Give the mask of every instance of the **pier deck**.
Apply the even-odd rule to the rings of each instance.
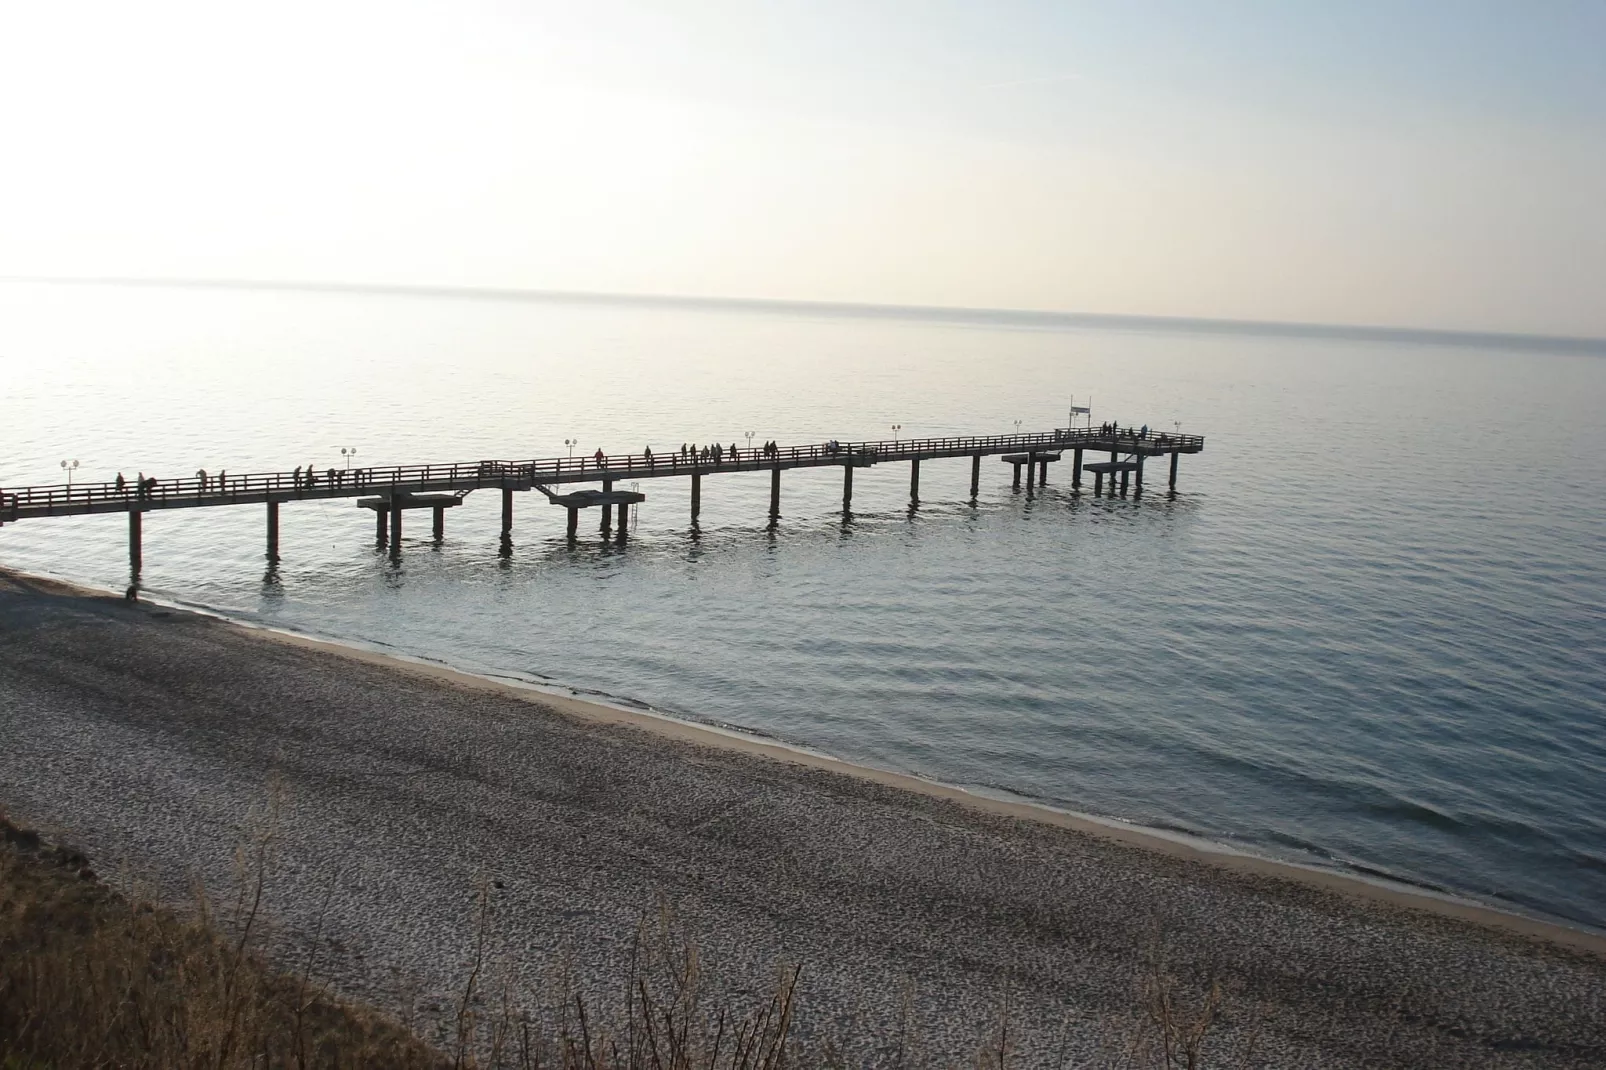
[[[109,513],[129,514],[131,567],[138,573],[141,514],[149,511],[254,504],[267,504],[269,558],[277,559],[279,504],[302,500],[354,498],[394,526],[391,539],[381,530],[380,541],[398,550],[402,509],[433,507],[436,538],[441,538],[443,509],[456,503],[445,499],[483,488],[503,491],[503,540],[511,538],[514,493],[540,490],[553,504],[569,509],[571,537],[577,509],[600,505],[605,532],[617,503],[622,537],[625,505],[643,500],[644,495],[613,490],[615,482],[685,477],[691,480],[691,520],[697,524],[703,476],[764,471],[771,474],[771,519],[779,518],[780,472],[799,468],[841,467],[844,474],[844,511],[851,508],[853,469],[893,462],[911,463],[910,505],[918,504],[920,463],[925,460],[970,457],[972,464],[970,496],[978,496],[981,458],[999,455],[1016,466],[1016,487],[1021,466],[1026,466],[1031,490],[1034,474],[1069,450],[1074,452],[1072,487],[1080,487],[1083,451],[1110,454],[1110,463],[1133,464],[1140,494],[1144,458],[1170,455],[1170,487],[1175,488],[1178,456],[1202,451],[1203,436],[1150,433],[1141,437],[1128,429],[1073,428],[1005,435],[808,444],[774,448],[722,449],[717,459],[694,451],[552,458],[522,461],[486,460],[468,462],[242,474],[220,473],[174,479],[0,488],[0,525],[45,517]],[[601,492],[557,493],[550,488],[571,483],[602,483]]]

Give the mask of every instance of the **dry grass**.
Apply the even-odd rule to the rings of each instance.
[[[277,807],[271,803],[256,819],[238,858],[236,886],[222,909],[202,894],[190,916],[114,893],[96,878],[83,855],[12,826],[0,812],[0,1070],[234,1070],[238,1068],[380,1068],[449,1070],[778,1070],[790,1066],[848,1066],[840,1040],[826,1040],[807,1052],[792,1036],[801,967],[782,968],[769,998],[744,1007],[703,1005],[704,978],[695,943],[666,906],[643,916],[635,934],[620,1008],[604,1020],[572,989],[559,997],[558,1013],[533,1022],[508,982],[506,964],[486,960],[496,921],[492,888],[481,884],[471,962],[443,1042],[432,1046],[395,1018],[335,998],[317,983],[312,958],[293,975],[268,968],[258,953],[264,892],[274,861]],[[1122,1039],[1107,1049],[1109,1065],[1190,1070],[1249,1063],[1253,1049],[1204,1059],[1226,997],[1219,983],[1180,984],[1157,949],[1149,957],[1130,1023],[1118,1027]],[[1001,1070],[1016,1063],[1007,997],[994,1029],[977,1041],[973,1065]],[[913,986],[903,992],[895,1066],[920,1066],[921,1037],[908,1034]]]
[[[0,818],[0,1066],[8,1070],[70,1070],[111,1067],[133,1070],[230,1070],[249,1067],[438,1068],[450,1062],[386,1017],[330,999],[305,977],[293,977],[267,970],[252,953],[250,941],[261,892],[242,898],[236,937],[228,940],[208,916],[184,919],[167,910],[129,902],[96,880],[82,855],[46,843]]]

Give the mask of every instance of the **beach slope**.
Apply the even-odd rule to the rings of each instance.
[[[1048,814],[562,698],[254,630],[203,616],[76,592],[48,581],[0,573],[0,799],[18,819],[71,836],[105,872],[143,878],[180,901],[196,879],[223,888],[248,815],[276,791],[280,840],[269,900],[277,948],[292,957],[318,932],[328,976],[346,994],[393,1006],[404,996],[448,1014],[472,955],[477,879],[491,881],[496,905],[488,955],[535,1007],[551,1003],[558,974],[600,1008],[618,1000],[639,919],[667,907],[696,937],[712,996],[740,1001],[768,993],[780,965],[800,964],[798,1036],[839,1038],[858,1064],[891,1059],[900,1035],[922,1060],[966,1064],[1007,1015],[1012,1066],[1119,1065],[1119,1051],[1144,1029],[1145,986],[1172,975],[1184,993],[1216,979],[1229,993],[1213,1041],[1223,1064],[1247,1051],[1252,1066],[1585,1067],[1606,1065],[1606,944],[1593,935],[1167,844]]]

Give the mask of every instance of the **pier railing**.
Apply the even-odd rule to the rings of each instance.
[[[892,461],[1083,448],[1148,454],[1195,453],[1203,448],[1203,436],[1149,433],[1141,436],[1125,428],[1115,434],[1102,428],[1074,428],[1014,434],[848,442],[825,442],[774,448],[725,446],[640,454],[564,457],[523,461],[484,460],[469,462],[235,474],[225,472],[188,477],[0,488],[0,522],[50,515],[203,506],[435,490],[462,490],[492,487],[527,489],[536,484],[649,478],[697,473],[838,465],[868,465]]]

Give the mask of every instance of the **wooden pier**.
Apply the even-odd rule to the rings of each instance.
[[[511,551],[515,493],[537,491],[568,512],[567,536],[577,538],[580,509],[600,507],[602,533],[609,533],[615,506],[619,514],[618,537],[625,538],[627,508],[646,499],[642,492],[614,490],[616,482],[672,478],[690,479],[690,526],[697,528],[704,476],[767,471],[771,480],[769,518],[774,524],[780,517],[782,471],[801,468],[840,467],[843,473],[843,512],[851,513],[854,469],[880,464],[910,463],[910,508],[919,506],[921,461],[946,458],[971,458],[970,500],[979,496],[982,459],[993,455],[1014,466],[1013,488],[1019,490],[1024,467],[1028,494],[1047,484],[1048,466],[1072,452],[1071,489],[1080,491],[1084,472],[1094,473],[1094,494],[1127,495],[1142,496],[1144,459],[1169,455],[1169,490],[1175,492],[1179,456],[1203,451],[1203,436],[1147,433],[1105,427],[1001,435],[747,448],[720,447],[661,453],[416,465],[201,476],[177,479],[0,488],[0,525],[45,517],[107,513],[128,514],[130,569],[136,580],[142,566],[142,515],[155,510],[265,504],[267,557],[278,561],[280,505],[295,501],[349,497],[376,514],[376,543],[399,555],[403,512],[415,509],[432,509],[434,541],[444,540],[444,510],[457,506],[468,493],[482,489],[501,490],[503,552]],[[575,482],[601,484],[601,489],[553,490]],[[1087,451],[1109,455],[1109,461],[1083,462]]]

